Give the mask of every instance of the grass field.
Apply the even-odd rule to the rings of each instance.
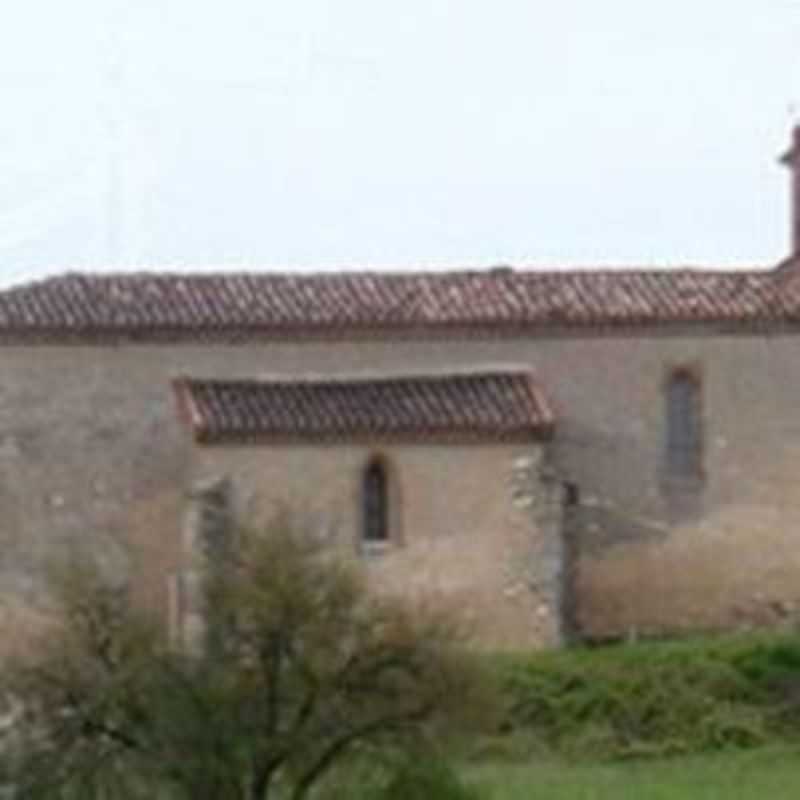
[[[800,748],[764,749],[654,761],[622,762],[607,764],[562,764],[548,762],[531,765],[484,765],[471,768],[465,777],[483,790],[487,800],[656,800],[792,800],[800,797]]]

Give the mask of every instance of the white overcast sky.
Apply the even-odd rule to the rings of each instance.
[[[0,0],[0,282],[66,269],[221,266],[321,269],[340,267],[457,267],[510,263],[537,266],[694,264],[714,267],[774,263],[787,254],[788,181],[776,161],[800,112],[800,0],[295,0]]]

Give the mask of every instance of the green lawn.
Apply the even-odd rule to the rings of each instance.
[[[469,781],[484,789],[488,800],[647,800],[786,800],[800,798],[800,749],[766,749],[656,761],[643,761],[607,764],[559,764],[547,762],[530,765],[482,765],[470,768],[466,774]]]

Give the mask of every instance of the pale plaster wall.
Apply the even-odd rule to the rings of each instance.
[[[574,578],[575,615],[583,633],[594,636],[740,625],[791,617],[800,603],[800,493],[797,489],[800,466],[800,360],[796,335],[710,335],[469,340],[267,343],[232,346],[3,346],[0,351],[0,578],[10,597],[36,596],[40,563],[63,545],[82,542],[115,554],[105,543],[134,541],[134,566],[144,599],[160,614],[167,606],[167,576],[181,566],[179,519],[189,475],[190,441],[176,420],[168,381],[179,373],[218,377],[284,372],[351,372],[355,370],[413,370],[492,363],[524,363],[535,367],[552,398],[559,418],[554,451],[555,466],[581,489],[581,505],[570,525],[576,570]],[[696,515],[673,526],[662,495],[663,381],[670,366],[692,364],[703,376],[706,482]],[[495,465],[486,464],[487,481],[495,474]]]
[[[236,517],[265,526],[281,506],[293,510],[299,524],[313,524],[321,529],[321,537],[363,568],[373,588],[411,600],[436,604],[454,615],[477,643],[493,648],[515,648],[558,644],[561,634],[562,541],[560,527],[560,488],[550,483],[541,445],[533,443],[514,445],[443,444],[294,446],[290,445],[199,446],[194,450],[191,471],[194,484],[203,486],[220,478],[229,480]],[[377,455],[386,466],[388,477],[390,538],[385,546],[365,548],[361,538],[361,492],[363,469]]]

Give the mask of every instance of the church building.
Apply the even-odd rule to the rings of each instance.
[[[783,160],[792,173],[792,253],[779,265],[743,269],[527,270],[508,267],[447,272],[239,273],[68,273],[0,290],[0,608],[37,603],[48,559],[88,550],[120,566],[139,602],[165,621],[177,638],[190,635],[196,620],[197,553],[206,550],[204,515],[217,504],[256,527],[282,506],[303,515],[382,590],[443,604],[462,616],[484,646],[504,649],[555,645],[571,639],[600,640],[779,624],[800,619],[800,128]]]

